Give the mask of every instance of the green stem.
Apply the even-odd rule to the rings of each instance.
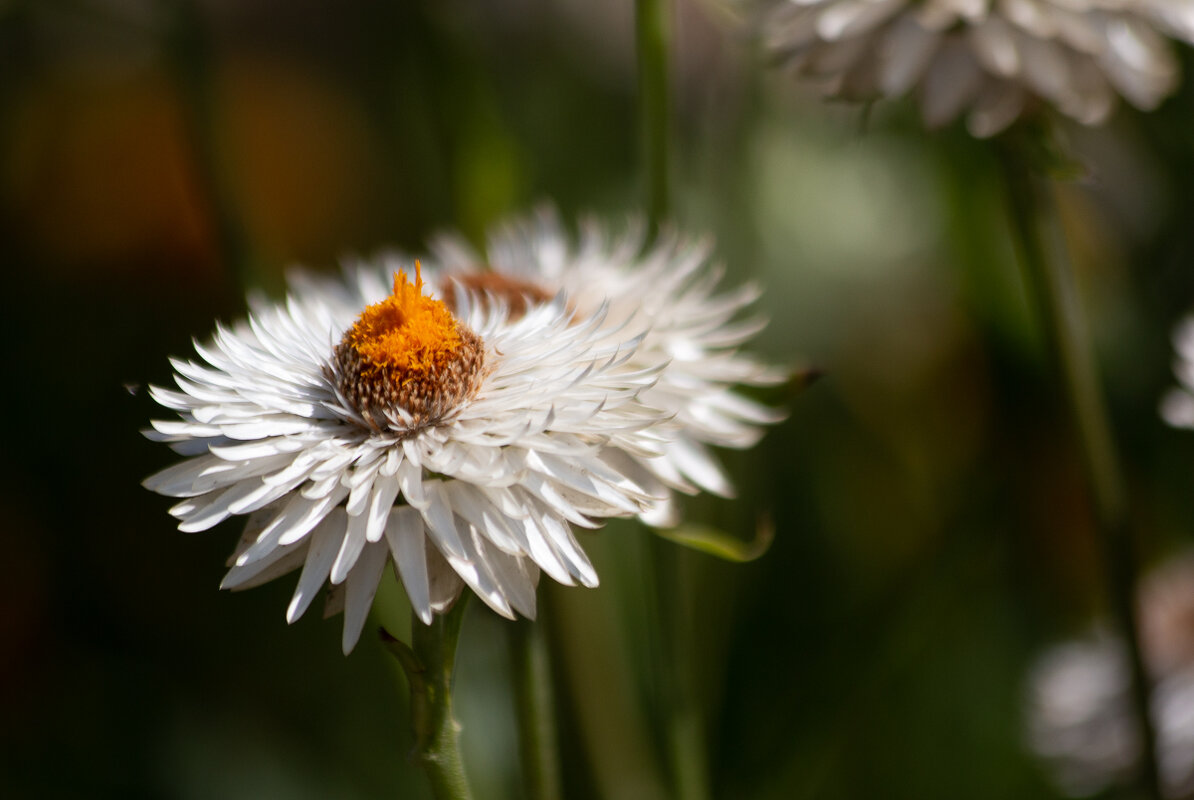
[[[689,602],[694,595],[694,583],[688,560],[690,555],[658,535],[652,534],[647,548],[646,559],[648,591],[649,654],[652,665],[654,703],[659,719],[663,751],[673,796],[681,800],[704,800],[710,796],[706,768],[704,719],[698,703],[695,676],[695,623]]]
[[[686,800],[702,800],[709,795],[706,777],[703,719],[695,698],[696,694],[691,669],[692,620],[684,601],[691,596],[689,574],[684,571],[679,556],[663,538],[651,535],[646,554],[648,589],[649,658],[652,663],[652,694],[659,721],[663,752],[668,766],[674,796]],[[671,104],[668,55],[671,35],[671,6],[668,0],[636,0],[636,39],[638,71],[640,132],[645,177],[649,246],[670,213],[670,170],[669,155]]]
[[[660,537],[651,536],[646,553],[648,592],[649,658],[652,664],[652,694],[659,725],[658,729],[674,795],[685,800],[703,800],[708,794],[705,762],[703,720],[695,699],[690,659],[692,620],[683,601],[690,596],[690,582],[674,549]],[[645,178],[649,246],[670,213],[670,169],[669,156],[671,105],[668,56],[671,32],[671,6],[668,0],[636,0],[636,39],[638,70],[640,134]]]
[[[386,644],[404,668],[410,685],[412,726],[415,734],[415,745],[412,757],[426,772],[436,800],[467,800],[471,797],[458,744],[460,727],[453,717],[451,696],[456,649],[469,593],[465,591],[446,615],[436,615],[431,625],[426,625],[413,614],[411,623],[412,647],[387,637]]]
[[[554,712],[554,689],[541,609],[539,622],[521,619],[510,624],[512,668],[514,677],[520,748],[526,795],[531,800],[558,800],[562,797],[558,759],[557,733]]]
[[[636,0],[636,37],[642,155],[646,182],[646,206],[650,228],[649,239],[653,239],[669,212],[669,172],[668,155],[670,108],[668,49],[670,34],[669,3],[665,0]]]
[[[232,195],[219,154],[218,135],[220,119],[216,90],[211,42],[200,11],[193,0],[175,0],[167,50],[174,79],[183,106],[186,134],[192,151],[201,199],[213,227],[220,258],[239,281],[242,289],[250,287],[264,288],[243,227],[233,211]]]
[[[1009,149],[1001,153],[1011,227],[1018,246],[1027,287],[1057,373],[1063,380],[1067,400],[1081,444],[1081,454],[1094,505],[1096,527],[1103,558],[1113,614],[1128,649],[1132,678],[1133,708],[1142,743],[1141,782],[1149,797],[1162,800],[1156,754],[1156,734],[1150,711],[1151,680],[1148,675],[1135,612],[1136,575],[1131,523],[1125,487],[1078,301],[1074,279],[1060,242],[1050,249],[1041,230],[1042,188],[1035,184],[1022,155]]]

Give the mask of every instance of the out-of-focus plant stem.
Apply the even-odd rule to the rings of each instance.
[[[649,239],[653,239],[660,225],[669,214],[669,172],[668,153],[671,104],[669,86],[669,74],[670,8],[668,0],[636,0],[636,36],[640,137],[646,189],[645,196],[649,226]]]
[[[193,0],[174,0],[167,49],[171,70],[179,95],[203,203],[214,230],[219,257],[239,282],[242,290],[249,287],[266,288],[251,253],[247,237],[236,215],[219,154],[218,138],[219,120],[211,42],[201,14]]]
[[[659,684],[659,702],[663,712],[664,740],[674,795],[681,800],[705,800],[710,796],[705,750],[706,741],[705,720],[699,704],[695,669],[697,646],[696,625],[692,605],[695,589],[691,552],[677,549],[674,544],[659,536],[651,536],[651,547],[659,607],[655,618],[659,623],[656,673]]]
[[[650,632],[649,653],[653,668],[651,692],[674,797],[684,800],[702,800],[708,796],[704,749],[703,720],[697,703],[692,671],[693,638],[692,621],[685,604],[691,583],[674,547],[659,536],[651,536],[646,552]],[[636,0],[636,35],[640,130],[648,227],[647,247],[651,246],[670,212],[670,166],[669,157],[671,109],[669,58],[672,12],[669,0]]]
[[[562,796],[558,760],[557,732],[555,723],[554,688],[541,608],[537,621],[521,619],[509,624],[511,653],[518,723],[520,751],[526,796],[531,800],[559,800]]]
[[[426,772],[436,800],[468,800],[471,796],[458,743],[460,728],[452,713],[453,671],[458,640],[469,593],[465,591],[447,614],[435,616],[431,625],[426,625],[412,614],[410,647],[390,637],[385,643],[404,668],[410,688],[412,725],[415,737],[413,759]]]
[[[1029,297],[1045,338],[1055,371],[1062,381],[1070,411],[1080,441],[1082,461],[1092,497],[1097,532],[1115,621],[1127,646],[1131,665],[1133,706],[1141,743],[1140,782],[1150,798],[1162,800],[1156,753],[1156,734],[1150,711],[1151,680],[1147,672],[1136,615],[1136,567],[1127,494],[1098,379],[1092,349],[1088,341],[1072,272],[1061,241],[1051,247],[1043,232],[1045,199],[1024,152],[1016,148],[1017,142],[1008,142],[1000,153],[1012,232],[1017,244]]]

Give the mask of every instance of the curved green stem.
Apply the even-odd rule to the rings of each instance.
[[[388,637],[384,642],[401,664],[407,676],[410,687],[412,724],[415,736],[415,745],[412,757],[426,772],[436,800],[467,800],[471,797],[458,744],[460,727],[452,715],[452,683],[456,649],[469,593],[465,591],[446,615],[436,615],[431,625],[426,625],[412,614],[412,647]]]
[[[1112,611],[1128,650],[1131,668],[1133,707],[1142,746],[1141,781],[1150,798],[1162,799],[1156,753],[1156,734],[1150,711],[1151,680],[1148,675],[1135,612],[1136,582],[1135,558],[1127,496],[1093,358],[1081,316],[1073,276],[1061,246],[1048,247],[1041,228],[1042,198],[1022,155],[1009,147],[1001,152],[1009,215],[1030,297],[1058,375],[1062,378],[1068,403],[1080,441],[1083,465],[1093,499],[1097,532],[1105,566]]]
[[[513,676],[515,683],[515,698],[517,711],[520,748],[526,795],[531,800],[558,800],[562,797],[558,759],[557,733],[554,714],[554,689],[541,609],[539,621],[521,619],[509,624]]]

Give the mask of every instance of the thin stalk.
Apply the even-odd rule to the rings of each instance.
[[[696,632],[690,601],[694,594],[694,581],[686,559],[691,554],[678,550],[674,544],[653,533],[649,537],[644,553],[645,619],[647,630],[647,655],[650,666],[649,694],[671,796],[680,800],[706,800],[710,795],[705,750],[705,730],[703,713],[697,701],[696,677],[694,673]]]
[[[541,610],[539,621],[521,619],[509,624],[512,665],[514,676],[520,750],[526,795],[531,800],[559,800],[562,796],[559,767],[557,731],[555,723],[554,687]]]
[[[435,617],[431,625],[426,625],[413,614],[411,624],[411,647],[391,638],[384,640],[406,672],[410,688],[412,726],[416,737],[412,758],[426,772],[436,800],[469,800],[471,796],[467,782],[458,742],[460,729],[452,714],[452,697],[453,673],[457,645],[469,593],[465,591],[447,614]]]
[[[220,111],[217,96],[212,44],[203,18],[194,0],[175,0],[167,47],[171,71],[182,103],[186,134],[192,153],[201,201],[213,226],[219,256],[243,288],[263,288],[263,281],[252,254],[247,235],[233,210],[234,205],[219,150]]]
[[[1049,248],[1041,229],[1042,196],[1022,158],[1010,150],[1001,153],[1009,216],[1029,294],[1057,373],[1062,379],[1069,408],[1080,441],[1083,466],[1091,492],[1099,546],[1102,552],[1112,613],[1128,650],[1132,677],[1132,703],[1142,746],[1140,782],[1149,797],[1162,800],[1156,754],[1156,734],[1150,711],[1151,680],[1147,672],[1135,613],[1136,583],[1135,558],[1127,495],[1078,301],[1074,278],[1060,242]]]
[[[665,740],[667,744],[670,773],[676,797],[682,800],[706,800],[711,796],[705,755],[706,737],[704,713],[698,701],[696,621],[693,606],[696,582],[693,572],[693,553],[678,549],[658,536],[653,536],[656,566],[662,569],[661,579],[657,584],[660,593],[663,630],[658,634],[666,660],[660,665],[659,673],[663,680],[662,706],[665,713]]]
[[[652,536],[646,549],[648,645],[652,676],[651,693],[673,796],[685,800],[702,800],[708,796],[704,750],[703,720],[696,701],[689,653],[692,649],[692,619],[683,601],[690,596],[691,576],[685,572],[673,547],[660,537]],[[636,0],[636,38],[639,96],[639,116],[648,227],[647,247],[653,242],[670,212],[670,163],[669,158],[671,107],[669,60],[672,8],[669,0]]]
[[[650,229],[648,239],[653,239],[659,226],[669,214],[669,122],[671,115],[668,54],[670,35],[669,0],[636,0],[636,36],[640,131],[643,165],[646,183],[646,207]]]

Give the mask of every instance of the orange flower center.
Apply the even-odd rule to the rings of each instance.
[[[416,281],[412,284],[402,270],[395,273],[393,293],[385,299],[366,308],[345,336],[343,343],[351,346],[366,364],[375,370],[386,368],[408,373],[408,378],[444,366],[462,346],[462,340],[457,328],[457,322],[444,303],[423,294],[423,283],[420,264],[416,261]]]
[[[380,302],[367,306],[336,347],[327,373],[346,402],[356,411],[364,425],[374,430],[388,430],[405,435],[445,419],[478,389],[484,370],[484,346],[479,336],[453,316],[445,304],[424,294],[421,267],[416,261],[416,279],[412,285],[404,271],[395,273],[393,293]]]

